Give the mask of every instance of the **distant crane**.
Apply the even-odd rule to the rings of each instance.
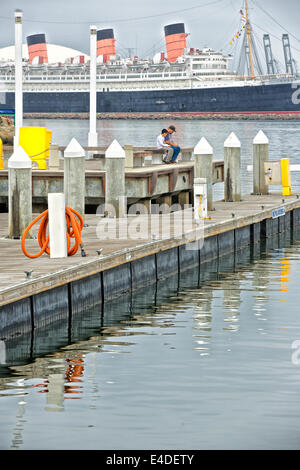
[[[263,38],[265,53],[266,60],[267,70],[268,75],[273,75],[277,72],[275,72],[275,67],[276,65],[273,56],[271,43],[270,36],[269,34],[265,34],[263,37]]]
[[[286,73],[293,75],[295,74],[295,63],[292,57],[289,36],[288,34],[283,34],[282,39],[284,54],[286,69]]]

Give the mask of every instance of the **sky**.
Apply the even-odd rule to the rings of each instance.
[[[99,28],[114,28],[117,52],[123,57],[128,56],[129,51],[141,57],[153,56],[157,52],[165,51],[164,26],[172,23],[183,22],[188,35],[187,46],[197,48],[210,47],[237,56],[241,40],[235,41],[234,45],[230,47],[230,41],[240,28],[240,10],[244,5],[244,0],[174,0],[165,4],[159,0],[150,0],[146,3],[139,0],[110,0],[105,2],[100,0],[0,0],[0,48],[14,44],[14,10],[20,8],[23,12],[23,28],[24,44],[28,35],[38,33],[45,33],[47,42],[70,47],[89,54],[89,26],[95,25]],[[262,38],[264,33],[269,33],[271,37],[273,53],[280,64],[284,65],[284,60],[281,39],[283,33],[289,32],[293,56],[300,66],[300,31],[298,34],[298,24],[300,9],[300,0],[248,0],[250,15],[261,60],[264,61]]]

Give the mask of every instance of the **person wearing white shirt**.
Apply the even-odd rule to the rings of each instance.
[[[167,129],[163,129],[161,132],[161,133],[157,138],[157,148],[160,149],[168,149],[168,151],[171,150],[171,146],[165,142],[165,139],[168,134],[168,133]],[[163,156],[163,162],[167,164],[172,157],[173,153],[172,151],[172,155],[167,154]]]
[[[158,149],[169,148],[170,146],[170,145],[165,143],[165,138],[168,133],[169,132],[165,129],[164,128],[161,132],[161,133],[157,138],[157,147]]]

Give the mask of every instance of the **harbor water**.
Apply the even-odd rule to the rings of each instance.
[[[0,449],[300,449],[300,330],[299,307],[300,259],[300,230],[286,232],[240,252],[166,279],[75,316],[71,322],[62,322],[47,328],[34,330],[33,334],[0,342]],[[270,160],[290,156],[292,164],[300,163],[298,147],[299,122],[219,122],[177,121],[176,140],[184,146],[194,146],[204,135],[215,149],[215,159],[223,159],[223,143],[233,129],[242,142],[243,193],[251,193],[252,174],[246,170],[251,162],[252,139],[261,128],[270,139]],[[122,144],[153,146],[160,131],[170,121],[116,121],[98,121],[99,145],[108,145],[115,138]],[[41,125],[53,130],[53,141],[64,146],[74,137],[83,145],[87,145],[88,121],[68,121],[52,120],[35,122],[27,120],[26,125]],[[297,173],[293,177],[293,190],[297,190],[298,178]]]

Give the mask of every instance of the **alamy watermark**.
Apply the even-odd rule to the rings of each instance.
[[[295,340],[292,344],[291,348],[296,350],[292,353],[291,359],[293,365],[300,365],[300,340]]]
[[[300,81],[296,81],[292,83],[292,89],[295,90],[292,94],[292,103],[295,105],[299,105],[300,103]]]
[[[151,216],[147,207],[144,204],[138,203],[130,206],[127,214],[123,217],[116,217],[120,210],[112,204],[106,204],[100,205],[97,209],[97,214],[99,218],[96,228],[96,235],[99,240],[109,240],[116,241],[129,240],[142,241],[172,239],[186,241],[186,249],[189,250],[201,249],[204,241],[204,220],[195,218],[193,209],[191,205],[185,205],[184,211],[179,204],[174,204],[170,206],[166,204],[151,204]]]

